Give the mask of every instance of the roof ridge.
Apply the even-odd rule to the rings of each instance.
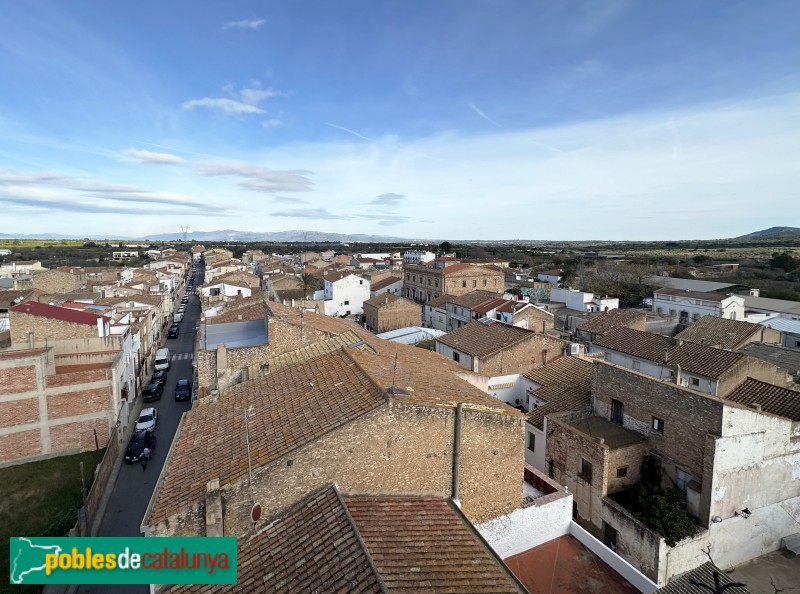
[[[348,523],[353,530],[359,544],[369,564],[371,569],[377,580],[382,592],[388,593],[388,589],[385,584],[383,579],[375,564],[374,560],[364,540],[336,483],[333,483],[332,486],[336,497],[343,509]]]

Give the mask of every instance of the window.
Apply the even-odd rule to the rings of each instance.
[[[592,464],[581,457],[580,466],[578,476],[587,482],[592,482]]]
[[[409,274],[406,275],[406,280],[411,280],[411,275]]]
[[[344,305],[348,305],[350,304],[349,301],[350,300],[345,300],[344,303]]]
[[[658,314],[662,314],[663,312],[663,308],[661,307],[657,307],[656,310]]]
[[[627,477],[628,471],[628,466],[622,466],[617,468],[616,474],[617,478],[622,478]]]
[[[472,286],[473,288],[477,287],[477,280],[472,280]]]
[[[700,385],[700,381],[699,378],[691,378],[691,385],[694,386],[698,386]]]
[[[640,362],[636,360],[633,360],[632,364],[632,368],[635,370],[639,371],[640,369]]]
[[[363,280],[360,280],[359,283],[361,285],[363,285]]]
[[[693,313],[692,316],[692,321],[694,322],[698,320],[700,316],[698,313]]]
[[[664,420],[661,419],[656,417],[653,417],[652,422],[652,429],[658,432],[663,433],[664,429]]]
[[[487,285],[487,281],[485,278],[483,281],[483,286],[486,287]]]
[[[671,316],[673,316],[677,315],[677,311],[674,309],[670,309],[669,311]]]
[[[456,362],[460,362],[460,354],[457,352],[453,352],[453,360]]]
[[[431,279],[429,278],[428,277],[427,282],[428,286],[432,285],[431,284]]]
[[[467,284],[467,282],[468,281],[464,280],[462,282],[462,288],[466,288]]]
[[[437,278],[434,282],[434,286],[437,287],[439,286],[439,282]]]
[[[675,481],[676,487],[685,493],[687,488],[688,483],[693,479],[693,476],[689,473],[678,468],[676,471],[676,479]]]
[[[535,434],[534,434],[530,432],[528,434],[528,448],[530,451],[535,452],[535,446],[536,438]]]

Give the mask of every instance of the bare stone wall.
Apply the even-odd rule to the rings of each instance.
[[[55,319],[32,315],[14,311],[10,311],[11,340],[13,344],[28,342],[28,333],[32,331],[36,340],[64,340],[80,338],[97,338],[98,330],[96,325],[78,324]]]
[[[419,304],[409,300],[396,300],[390,303],[385,303],[378,307],[369,303],[364,302],[364,310],[365,324],[370,331],[377,333],[413,326],[420,326],[422,319],[422,309]]]
[[[540,333],[531,335],[529,339],[499,353],[483,359],[483,365],[478,371],[484,375],[499,375],[513,373],[521,373],[540,366],[563,355],[567,342]]]
[[[297,449],[254,472],[253,498],[263,506],[263,519],[258,528],[314,489],[335,481],[344,492],[451,495],[455,409],[411,406],[395,402],[367,414],[311,443]],[[489,414],[465,410],[462,419],[460,481],[462,509],[472,522],[481,522],[509,512],[521,505],[524,460],[523,419],[515,416]],[[252,528],[249,518],[250,499],[245,476],[239,482],[222,486],[225,535],[243,536]],[[204,506],[201,502],[153,527],[153,535],[205,536]],[[246,448],[242,440],[242,455],[246,457]]]
[[[82,288],[82,281],[80,275],[74,275],[70,273],[56,270],[49,270],[32,274],[32,284],[34,288],[39,289],[48,294],[60,295],[61,294],[77,292]]]

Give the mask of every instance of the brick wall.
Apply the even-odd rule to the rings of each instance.
[[[110,421],[109,417],[104,417],[50,426],[51,450],[66,453],[72,451],[87,451],[95,449],[95,430],[97,435],[97,442],[100,448],[106,447],[108,440],[110,428]]]
[[[71,392],[49,395],[47,401],[48,418],[53,419],[109,411],[111,407],[112,389],[110,385],[101,388],[85,389]]]
[[[568,342],[539,333],[540,334],[531,334],[529,339],[510,348],[482,360],[482,365],[479,370],[483,375],[498,375],[512,373],[521,373],[537,367],[541,367],[545,362],[545,353],[548,362],[563,355]]]
[[[96,325],[79,324],[12,311],[10,311],[11,337],[12,343],[28,343],[28,332],[33,332],[36,340],[62,340],[97,337],[98,333]]]
[[[51,388],[98,381],[104,381],[112,378],[112,371],[110,367],[105,367],[101,369],[94,369],[76,372],[66,373],[59,373],[45,377],[46,387]]]
[[[455,409],[408,406],[396,402],[371,412],[309,444],[295,450],[254,472],[253,490],[255,500],[262,504],[264,522],[276,515],[312,490],[330,482],[336,482],[344,492],[367,493],[383,492],[432,494],[448,497],[451,493]],[[474,522],[480,522],[508,512],[521,505],[523,469],[523,424],[520,418],[501,415],[491,415],[465,410],[463,415],[461,472],[460,477],[462,510]],[[246,481],[242,480],[222,487],[225,535],[245,535],[252,527],[249,519],[250,501]],[[201,503],[153,527],[153,535],[205,535],[204,517]],[[243,436],[240,450],[246,456]]]
[[[0,368],[0,394],[13,394],[37,389],[36,370],[35,366],[19,366],[15,367]]]
[[[0,428],[4,428],[31,423],[35,423],[39,421],[39,415],[38,398],[25,398],[25,399],[0,402]]]
[[[38,429],[23,431],[4,435],[0,435],[0,463],[18,459],[23,459],[38,455],[42,453],[41,444],[41,435]]]

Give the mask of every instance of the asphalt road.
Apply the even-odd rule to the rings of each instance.
[[[170,349],[171,359],[167,380],[161,400],[142,404],[143,408],[153,406],[159,411],[156,432],[157,446],[145,471],[140,464],[122,464],[103,518],[97,536],[132,537],[142,537],[140,526],[179,423],[183,413],[191,408],[191,401],[175,402],[174,397],[175,385],[179,379],[192,379],[192,360],[197,320],[200,313],[199,297],[190,295],[183,320],[179,323],[180,331],[178,338],[166,340],[164,346]],[[77,590],[82,593],[103,593],[108,592],[149,593],[149,585],[84,585]],[[195,288],[202,283],[202,276],[199,272],[195,280]]]

